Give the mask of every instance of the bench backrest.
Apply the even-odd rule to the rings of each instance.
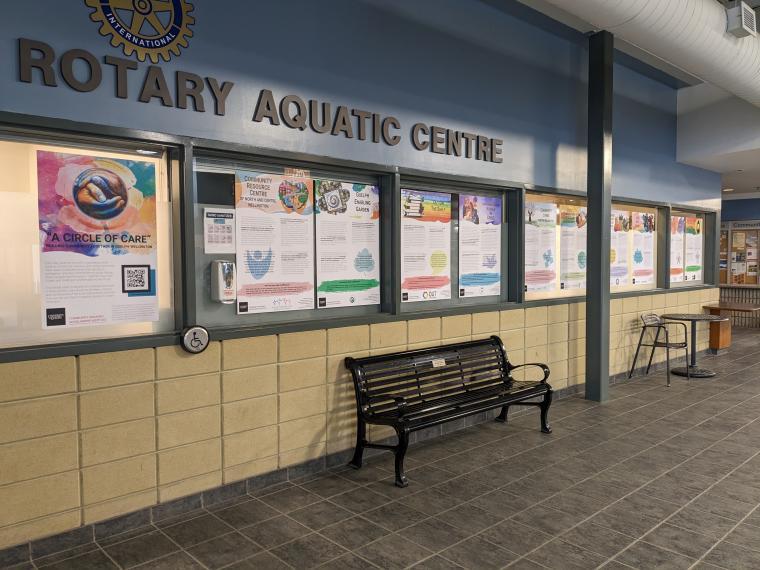
[[[511,381],[510,367],[506,353],[500,338],[495,336],[486,339],[417,350],[400,352],[356,359],[346,358],[345,365],[351,371],[356,391],[357,403],[362,413],[379,414],[396,407],[395,398],[403,397],[409,406],[425,401],[432,404],[435,400],[478,390],[498,390]]]

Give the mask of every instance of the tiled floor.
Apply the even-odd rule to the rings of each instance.
[[[394,488],[390,453],[369,461],[361,471],[344,469],[293,483],[285,483],[237,501],[182,516],[49,559],[35,560],[37,567],[76,569],[130,567],[173,569],[208,568],[264,569],[275,568],[463,568],[481,569],[509,567],[516,569],[647,568],[760,569],[760,331],[736,335],[729,355],[703,358],[701,364],[721,372],[716,379],[687,381],[676,377],[670,390],[661,375],[613,386],[610,401],[600,406],[577,397],[556,402],[551,411],[554,434],[541,435],[537,412],[519,416],[507,426],[495,423],[482,424],[411,448],[408,461],[409,488]]]

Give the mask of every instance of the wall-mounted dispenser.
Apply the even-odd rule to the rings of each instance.
[[[213,301],[229,304],[234,303],[236,298],[236,268],[234,262],[225,260],[215,260],[211,262],[211,297]]]

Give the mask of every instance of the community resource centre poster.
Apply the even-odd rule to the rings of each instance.
[[[633,249],[633,275],[632,284],[637,285],[649,284],[654,283],[655,277],[654,257],[655,259],[654,249],[655,213],[639,212],[632,212]]]
[[[695,217],[685,217],[685,281],[698,281],[702,279],[702,258],[703,254],[702,227],[702,219]]]
[[[525,208],[525,287],[528,292],[551,291],[556,290],[556,239],[557,207],[554,203],[527,202]]]
[[[365,184],[354,184],[331,180],[315,180],[315,202],[317,253],[317,308],[328,308],[376,304],[380,303],[379,267],[380,263],[380,211],[379,190],[377,186]]]
[[[629,285],[629,238],[631,226],[631,214],[629,211],[617,210],[612,210],[611,214],[610,273],[610,285],[614,287],[625,286]]]
[[[450,261],[451,194],[401,189],[402,218],[401,223],[401,284],[402,302],[429,301],[451,298]]]
[[[40,235],[40,273],[43,302],[42,327],[68,327],[158,321],[158,302],[156,292],[157,251],[156,246],[156,166],[150,162],[41,151],[37,152],[38,207]]]
[[[684,244],[685,222],[686,218],[683,216],[671,216],[670,239],[670,278],[671,282],[684,281]]]
[[[475,195],[459,195],[459,297],[474,297],[500,294],[501,274],[501,237],[502,205],[501,198]]]
[[[236,234],[236,254],[238,269],[237,313],[242,314],[309,309],[314,309],[314,261],[312,180],[302,175],[279,175],[237,170],[235,182]]]
[[[587,248],[587,209],[584,207],[568,205],[561,205],[560,210],[560,238],[561,242],[560,269],[560,289],[585,289],[586,285]]]

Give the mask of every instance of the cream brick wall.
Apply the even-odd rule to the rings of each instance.
[[[175,346],[5,364],[0,369],[0,548],[71,529],[214,487],[352,448],[355,440],[355,407],[353,385],[344,365],[345,356],[357,357],[500,335],[514,364],[536,361],[549,363],[555,390],[585,382],[585,302],[571,302],[555,305],[440,317],[213,342],[203,354],[191,356]],[[718,289],[614,299],[610,308],[610,364],[613,374],[628,370],[639,334],[640,315],[647,312],[701,312],[701,303],[718,300]],[[698,350],[707,348],[708,326],[699,326]],[[387,429],[370,429],[370,438],[380,438],[393,433]]]

